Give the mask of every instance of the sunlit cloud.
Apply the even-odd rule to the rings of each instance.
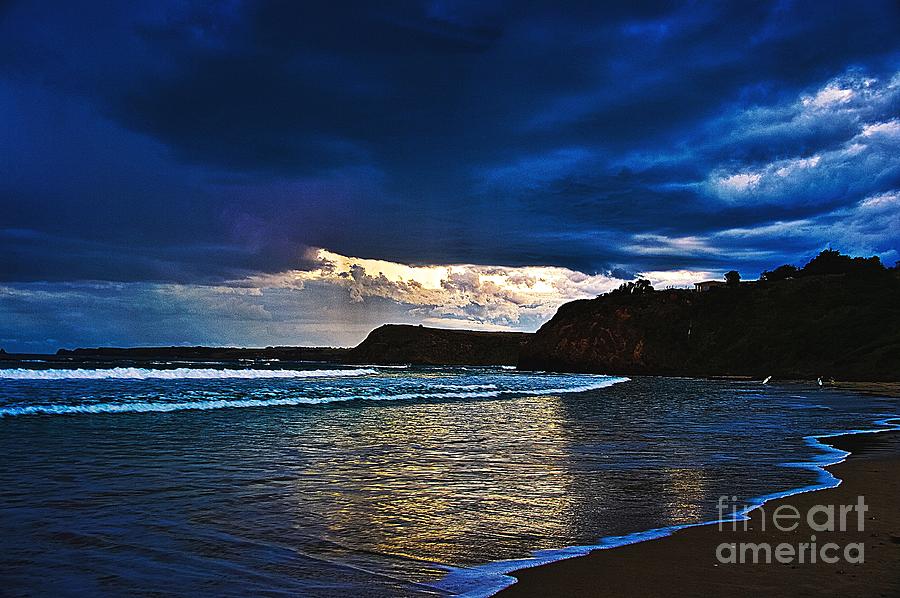
[[[249,278],[241,283],[262,288],[301,288],[312,282],[331,285],[345,290],[347,302],[362,303],[371,298],[387,299],[408,306],[427,318],[441,317],[504,326],[525,325],[550,316],[560,304],[575,299],[596,296],[621,284],[621,279],[602,274],[589,275],[562,267],[544,266],[527,266],[517,267],[463,264],[441,265],[410,265],[381,260],[345,256],[320,248],[315,254],[317,267]]]
[[[345,256],[320,248],[316,251],[319,267],[251,278],[240,283],[264,289],[279,288],[303,289],[308,284],[323,284],[342,289],[347,303],[361,304],[373,299],[385,299],[406,307],[409,313],[424,323],[494,330],[533,330],[551,316],[562,303],[578,299],[592,298],[617,287],[627,279],[607,274],[591,275],[561,267],[543,266],[508,267],[464,264],[446,265],[409,265],[386,261]],[[677,269],[640,272],[635,277],[647,278],[657,287],[688,287],[697,281],[720,276],[720,271]],[[715,251],[702,239],[669,239],[656,235],[637,236],[646,251],[661,254],[668,252]]]
[[[45,350],[63,346],[92,345],[217,344],[259,346],[275,344],[296,345],[355,345],[373,328],[387,322],[494,331],[533,331],[550,318],[561,304],[577,299],[592,298],[621,285],[627,279],[605,274],[588,274],[560,267],[544,266],[517,267],[467,264],[416,265],[347,256],[323,249],[311,250],[301,260],[311,268],[253,276],[211,285],[135,282],[18,283],[0,286],[0,343],[10,349],[27,350],[32,346]],[[685,286],[721,273],[683,270],[637,273],[658,287]],[[28,347],[20,343],[24,329],[40,331]]]

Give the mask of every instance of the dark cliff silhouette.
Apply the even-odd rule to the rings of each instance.
[[[763,274],[760,281],[742,283],[731,273],[729,284],[711,287],[705,292],[677,290],[630,292],[620,289],[591,300],[576,301],[563,305],[522,350],[518,366],[523,369],[609,373],[707,376],[723,375],[774,376],[785,378],[831,377],[848,380],[900,380],[900,271],[883,267],[877,258],[851,258],[829,249],[801,269],[785,266]]]
[[[363,342],[353,348],[307,347],[269,347],[265,348],[193,347],[95,348],[61,349],[53,356],[3,355],[0,360],[14,361],[30,357],[40,357],[48,363],[89,362],[99,363],[160,361],[169,362],[155,365],[174,366],[176,361],[237,361],[241,360],[316,361],[352,364],[482,365],[516,365],[520,347],[531,335],[527,333],[505,332],[487,332],[431,328],[420,326],[387,324],[374,329]]]
[[[526,333],[506,332],[483,332],[463,330],[451,330],[409,325],[384,325],[373,330],[363,342],[349,352],[345,360],[354,363],[443,365],[516,365],[520,348],[531,335]]]

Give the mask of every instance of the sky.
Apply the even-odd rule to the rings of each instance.
[[[782,263],[803,264],[824,248],[880,257],[888,266],[900,259],[900,8],[896,1],[834,2],[304,2],[35,2],[0,2],[0,344],[6,351],[51,352],[63,346],[209,344],[237,346],[356,344],[371,328],[389,322],[491,330],[536,330],[564,301],[595,296],[641,275],[659,287],[686,286],[737,268],[747,280]]]

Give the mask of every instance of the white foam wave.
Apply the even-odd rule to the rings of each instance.
[[[412,393],[392,395],[367,395],[340,397],[296,397],[281,399],[210,400],[164,403],[150,402],[105,403],[74,405],[34,405],[0,408],[0,416],[91,414],[139,413],[183,411],[184,410],[211,410],[233,408],[314,405],[356,400],[406,400],[424,398],[484,398],[498,396],[498,391],[462,393],[457,392],[441,393]]]
[[[534,390],[512,389],[474,390],[470,392],[436,392],[326,397],[295,397],[279,399],[202,400],[198,401],[168,402],[134,402],[69,405],[52,404],[48,405],[31,405],[0,408],[0,417],[36,415],[100,414],[169,412],[188,410],[211,410],[235,408],[313,405],[359,400],[376,401],[392,401],[422,399],[449,399],[494,398],[504,394],[533,395],[544,395],[583,392],[607,387],[620,382],[628,381],[628,378],[605,378],[595,384],[566,388]],[[494,386],[492,385],[458,385],[462,386]]]
[[[130,380],[153,379],[179,380],[184,379],[238,379],[336,377],[372,375],[378,372],[373,369],[294,370],[235,369],[189,368],[161,369],[129,368],[118,367],[105,369],[28,369],[24,368],[8,369],[0,369],[0,379],[33,380],[84,380],[115,379]]]
[[[618,383],[630,381],[628,377],[608,377],[603,380],[593,384],[566,388],[543,389],[524,391],[527,395],[550,395],[568,393],[577,393],[600,389],[608,387]]]
[[[453,384],[432,384],[431,387],[436,388],[458,390],[468,390],[491,389],[495,389],[498,387],[494,384],[459,384],[461,385]]]

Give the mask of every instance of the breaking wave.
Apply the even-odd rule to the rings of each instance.
[[[378,372],[373,369],[293,370],[237,369],[187,368],[163,369],[154,369],[117,367],[106,369],[28,369],[24,368],[10,369],[0,369],[0,379],[31,380],[88,380],[111,379],[132,380],[155,379],[177,380],[186,379],[236,379],[336,377],[374,375]]]
[[[585,392],[605,388],[621,382],[628,382],[630,379],[626,377],[614,377],[594,384],[565,388],[540,389],[528,391],[526,394],[533,395],[549,395],[567,393],[574,393]]]
[[[431,387],[436,388],[458,390],[492,390],[498,387],[494,384],[432,384]]]
[[[188,410],[211,410],[237,408],[253,408],[313,405],[360,400],[371,401],[395,401],[421,399],[453,399],[494,398],[502,394],[531,395],[542,395],[583,392],[607,387],[620,382],[625,382],[629,379],[608,377],[594,384],[565,388],[528,390],[522,389],[489,389],[466,392],[451,391],[453,385],[442,386],[450,392],[419,392],[395,394],[318,397],[301,396],[279,399],[268,399],[204,400],[173,402],[112,402],[88,404],[59,404],[0,407],[0,417],[39,415],[97,414],[172,412]],[[354,371],[359,372],[365,370],[316,370],[304,373],[331,371]],[[459,385],[460,388],[470,387],[475,388],[494,385]]]

